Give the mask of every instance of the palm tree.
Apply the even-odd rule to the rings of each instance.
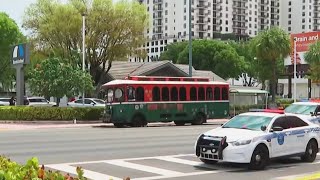
[[[277,77],[278,79],[277,72],[277,61],[281,58],[282,62],[283,61],[283,57],[285,57],[289,55],[291,51],[291,49],[290,36],[282,29],[278,27],[271,27],[273,28],[269,29],[263,31],[256,36],[253,41],[254,43],[253,51],[254,51],[257,58],[258,59],[265,60],[269,62],[270,63],[271,71],[272,71],[270,79],[271,84],[271,88],[272,102],[275,102],[275,96],[277,84]]]
[[[309,51],[305,54],[305,61],[310,64],[310,71],[309,69],[310,75],[310,79],[311,79],[315,81],[319,81],[320,79],[320,45],[320,41],[317,41],[309,47]]]

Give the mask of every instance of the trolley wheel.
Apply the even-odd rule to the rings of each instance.
[[[123,128],[124,126],[124,124],[122,123],[113,123],[116,128]]]
[[[175,125],[180,126],[184,126],[185,124],[185,122],[181,121],[174,121]]]
[[[192,121],[192,125],[201,125],[206,122],[206,116],[202,113],[198,113],[195,118],[193,122]]]
[[[130,124],[132,127],[143,127],[147,125],[147,123],[145,119],[142,115],[135,115]]]

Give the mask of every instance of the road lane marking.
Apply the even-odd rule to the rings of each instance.
[[[64,163],[60,163],[63,164],[68,165],[85,164],[90,164],[101,163],[105,163],[111,160],[115,160],[130,161],[141,160],[154,159],[158,157],[163,157],[161,156],[150,156],[148,157],[129,158],[113,159],[108,160],[104,160],[88,161],[76,162]],[[197,157],[193,154],[180,154],[176,155],[165,155],[164,157],[170,156],[173,157],[179,157],[188,156],[192,156]]]
[[[122,180],[122,178],[120,178],[109,175],[96,172],[84,169],[83,168],[84,173],[84,177],[88,178],[89,179],[98,180],[107,179],[118,180]],[[51,165],[46,165],[45,167],[51,168],[57,170],[68,173],[76,175],[77,173],[76,171],[76,167],[64,164],[53,164]]]
[[[164,176],[172,176],[177,177],[175,176],[183,175],[184,173],[158,168],[150,166],[142,165],[134,163],[128,162],[126,162],[122,160],[111,160],[106,162],[104,162],[113,165],[137,170],[151,173],[156,174],[158,174]]]
[[[217,171],[212,171],[200,172],[186,173],[180,174],[182,175],[172,176],[155,176],[151,177],[135,178],[131,180],[155,180],[160,179],[175,178],[183,177],[192,176],[201,175],[210,174],[214,174],[224,172],[226,171],[215,170]]]

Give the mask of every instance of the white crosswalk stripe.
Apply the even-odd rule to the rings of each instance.
[[[182,177],[199,175],[212,174],[237,170],[240,169],[235,167],[231,168],[227,167],[219,167],[219,165],[211,165],[205,164],[200,161],[192,160],[195,156],[194,154],[179,154],[177,155],[160,156],[144,157],[132,158],[120,159],[104,160],[94,161],[78,162],[58,164],[52,164],[46,165],[46,167],[57,170],[67,173],[75,175],[76,173],[76,166],[81,166],[93,164],[107,164],[122,168],[127,168],[133,170],[154,174],[154,176],[130,178],[133,180],[150,180],[170,178],[177,178]],[[180,171],[156,167],[154,167],[151,165],[147,165],[139,164],[140,160],[142,162],[148,160],[158,160],[162,161],[166,163],[174,163],[183,165],[209,169],[205,171],[200,170],[191,172],[180,172]],[[107,174],[92,171],[84,168],[84,176],[89,179],[98,180],[110,180],[108,179],[117,180],[121,180],[122,178]],[[287,166],[284,164],[273,164],[268,167],[274,169]],[[314,162],[309,164],[319,164],[320,160],[319,159]],[[293,163],[289,165],[294,166],[299,166],[299,163]],[[316,155],[320,156],[320,152]],[[188,158],[182,158],[186,156]]]

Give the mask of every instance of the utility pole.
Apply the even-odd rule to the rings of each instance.
[[[82,30],[82,37],[83,35],[82,39],[83,37],[82,48],[83,46],[82,53],[83,57],[82,58],[82,69],[84,74],[85,72],[85,13],[83,13],[82,16],[83,21]],[[85,88],[83,84],[82,102],[83,106],[84,104],[85,92]]]
[[[192,77],[192,22],[191,24],[192,20],[192,0],[189,0],[189,76]]]

